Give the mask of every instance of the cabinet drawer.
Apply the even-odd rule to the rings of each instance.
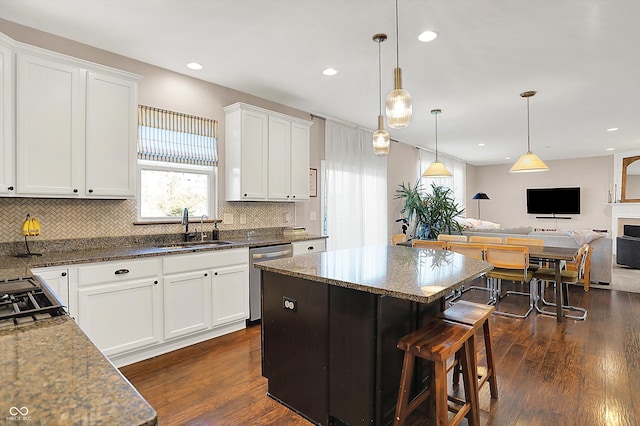
[[[161,271],[161,263],[159,258],[154,259],[134,260],[129,260],[113,262],[104,262],[78,267],[78,286],[86,286],[104,283],[110,283],[155,276],[159,275]]]
[[[295,256],[307,253],[322,252],[326,250],[326,244],[324,239],[316,239],[318,240],[313,240],[294,242],[292,243],[293,249],[293,256]]]
[[[176,255],[171,255],[163,257],[163,274],[169,274],[215,268],[224,266],[242,264],[248,264],[249,261],[248,248],[241,248],[239,249],[228,249],[209,251],[201,253],[196,253]]]

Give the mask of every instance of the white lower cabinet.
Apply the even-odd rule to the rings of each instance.
[[[247,319],[249,316],[249,288],[248,284],[249,276],[249,268],[247,263],[243,264],[216,268],[213,275],[211,296],[212,308],[212,326],[216,326],[226,324],[234,321]]]
[[[207,271],[198,271],[165,276],[164,281],[164,339],[169,339],[208,329],[211,325],[211,310],[209,301],[211,296],[211,274]]]
[[[104,354],[110,356],[158,344],[162,341],[162,297],[159,259],[98,263],[78,267],[78,324]]]
[[[161,320],[162,312],[160,288],[156,277],[79,289],[79,325],[105,355],[110,356],[160,343],[162,339],[162,324]]]
[[[326,239],[314,239],[316,240],[297,241],[292,243],[293,252],[293,256],[309,253],[322,252],[326,251]]]
[[[118,367],[125,365],[245,328],[249,312],[249,261],[248,248],[239,248],[170,255],[110,262],[100,262],[66,267],[71,278],[68,292],[71,299],[77,299],[77,323],[103,353]],[[61,270],[40,275],[56,292],[59,287]]]

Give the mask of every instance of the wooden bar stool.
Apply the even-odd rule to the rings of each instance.
[[[434,319],[423,327],[401,338],[397,346],[405,352],[395,417],[394,425],[404,425],[407,418],[415,409],[431,395],[435,398],[436,426],[456,425],[466,416],[470,426],[479,425],[478,393],[477,381],[475,377],[476,365],[475,366],[474,328],[440,319]],[[450,405],[448,400],[457,401],[448,397],[447,382],[447,360],[459,352],[458,357],[462,366],[465,399],[461,402],[460,407]],[[433,365],[433,375],[431,385],[418,394],[413,400],[409,402],[409,397],[416,356],[431,361]],[[454,417],[449,421],[448,411],[455,412]]]
[[[481,327],[483,329],[487,367],[486,371],[478,371],[478,389],[488,381],[490,386],[490,393],[492,398],[498,398],[498,390],[490,329],[489,318],[495,310],[495,307],[466,301],[459,301],[438,315],[441,318],[450,321],[467,325],[473,327],[475,333]],[[461,372],[459,361],[454,367],[453,384],[456,385],[459,383],[459,376]]]

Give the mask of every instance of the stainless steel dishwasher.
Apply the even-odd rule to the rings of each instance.
[[[249,250],[250,258],[250,316],[249,320],[250,323],[261,319],[261,279],[260,270],[254,267],[255,262],[278,259],[292,257],[293,253],[293,248],[291,244],[284,244],[253,248]]]

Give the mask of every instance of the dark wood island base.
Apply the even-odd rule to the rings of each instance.
[[[268,378],[268,395],[316,424],[325,425],[354,425],[358,424],[383,425],[393,423],[404,353],[396,348],[400,338],[425,324],[443,310],[447,285],[439,287],[438,291],[417,297],[425,302],[399,297],[397,293],[390,295],[390,274],[388,269],[386,285],[373,285],[371,292],[353,282],[348,286],[325,273],[310,277],[297,272],[276,271],[276,262],[280,268],[295,262],[295,258],[262,263],[262,360],[263,376]],[[491,268],[488,264],[478,261],[472,265],[462,256],[450,253],[452,263],[461,262],[465,265],[454,280],[457,285],[472,279]],[[423,262],[426,256],[443,256],[432,251],[389,247],[398,254],[411,257],[421,252]],[[425,387],[428,374],[427,363],[417,365],[414,381],[417,387]],[[337,251],[326,253],[305,255],[301,262],[311,262],[314,256],[318,262],[330,261]],[[418,289],[429,283],[405,262],[408,275],[413,276]]]

